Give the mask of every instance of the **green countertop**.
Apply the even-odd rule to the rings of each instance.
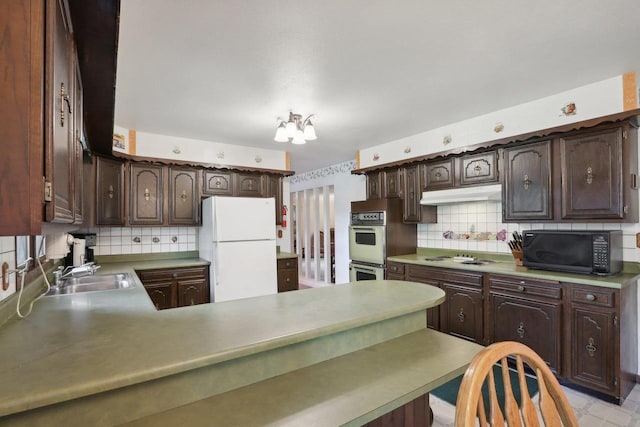
[[[138,269],[160,268],[177,265],[175,260],[141,261],[104,263],[98,274],[125,272],[133,274],[137,286],[123,290],[46,297],[37,302],[31,315],[25,319],[8,321],[0,330],[3,363],[0,367],[0,416],[28,410],[149,381],[290,345],[341,331],[346,331],[419,312],[444,301],[444,292],[437,288],[403,281],[376,281],[332,286],[233,301],[156,311],[134,272]],[[179,265],[200,265],[207,262],[197,259],[184,259]]]
[[[298,258],[298,255],[294,253],[282,252],[278,252],[277,255],[277,259],[289,259]]]
[[[428,266],[431,267],[448,268],[462,270],[475,271],[485,273],[506,274],[516,276],[563,282],[567,282],[619,289],[636,283],[640,275],[635,272],[624,272],[610,276],[584,275],[532,269],[520,266],[516,266],[513,260],[505,260],[505,257],[485,257],[495,261],[482,265],[472,265],[456,262],[451,259],[446,259],[442,261],[425,261],[426,256],[433,257],[439,252],[429,252],[428,255],[422,251],[415,254],[387,257],[388,261]],[[482,255],[476,253],[475,256],[482,259]]]

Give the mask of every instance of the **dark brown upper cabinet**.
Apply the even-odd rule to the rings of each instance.
[[[623,172],[622,160],[623,130],[622,126],[574,135],[559,139],[561,160],[562,186],[562,219],[587,219],[600,218],[623,219],[628,208],[624,204],[622,176]]]
[[[169,213],[168,217],[169,225],[198,225],[200,222],[200,198],[199,173],[197,169],[172,166],[169,169],[168,204]]]
[[[383,198],[382,188],[382,177],[383,173],[380,171],[373,171],[366,174],[366,200],[379,199]]]
[[[96,225],[117,225],[121,226],[125,224],[124,181],[124,176],[125,172],[124,165],[121,161],[109,159],[97,156],[96,165]]]
[[[395,198],[402,197],[403,193],[402,180],[402,171],[400,168],[385,170],[383,173],[384,186],[383,191],[383,197],[390,198]]]
[[[284,203],[283,201],[282,180],[280,176],[272,175],[265,175],[265,178],[267,186],[267,193],[266,197],[273,197],[275,201],[275,215],[276,225],[282,225],[283,216],[282,212]]]
[[[141,163],[130,163],[130,204],[129,221],[131,225],[163,225],[164,187],[164,167],[160,165]]]
[[[510,221],[537,219],[552,219],[553,214],[552,207],[551,158],[551,140],[550,140],[504,149],[505,168],[503,188],[503,220]]]
[[[449,188],[453,187],[455,184],[454,174],[455,176],[455,158],[449,158],[445,160],[433,163],[428,163],[423,166],[424,177],[422,182],[424,191],[437,190]]]
[[[464,156],[459,159],[460,169],[460,186],[496,183],[499,181],[498,164],[498,155],[496,151],[492,151],[483,153]]]
[[[241,197],[264,197],[264,190],[263,177],[262,175],[243,173],[237,173],[234,175],[235,183],[235,188],[234,195]]]
[[[233,173],[230,171],[210,170],[203,170],[203,186],[202,193],[209,196],[218,195],[229,196],[233,195],[233,183],[232,181]]]
[[[403,186],[403,222],[408,223],[433,223],[437,222],[437,206],[424,206],[420,204],[422,186],[420,173],[421,165],[415,164],[416,165],[407,166],[402,169],[403,176],[402,180]]]
[[[45,82],[45,202],[45,221],[60,223],[71,223],[75,221],[74,207],[75,167],[76,155],[74,137],[74,105],[75,59],[68,7],[66,2],[48,1],[46,7],[47,24],[45,66],[46,71]]]

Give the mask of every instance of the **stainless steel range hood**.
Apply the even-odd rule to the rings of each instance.
[[[422,192],[421,205],[439,205],[457,203],[481,201],[501,201],[501,184],[493,185],[464,187],[446,190]]]

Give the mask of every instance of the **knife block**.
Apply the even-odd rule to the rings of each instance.
[[[515,264],[518,266],[523,266],[522,255],[522,251],[512,250],[511,251],[513,256],[515,260]]]

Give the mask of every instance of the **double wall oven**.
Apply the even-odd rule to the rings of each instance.
[[[375,280],[381,280],[385,278],[386,257],[391,256],[415,253],[417,240],[415,224],[402,224],[402,199],[380,199],[355,202],[351,203],[351,224],[349,228],[350,281]]]

